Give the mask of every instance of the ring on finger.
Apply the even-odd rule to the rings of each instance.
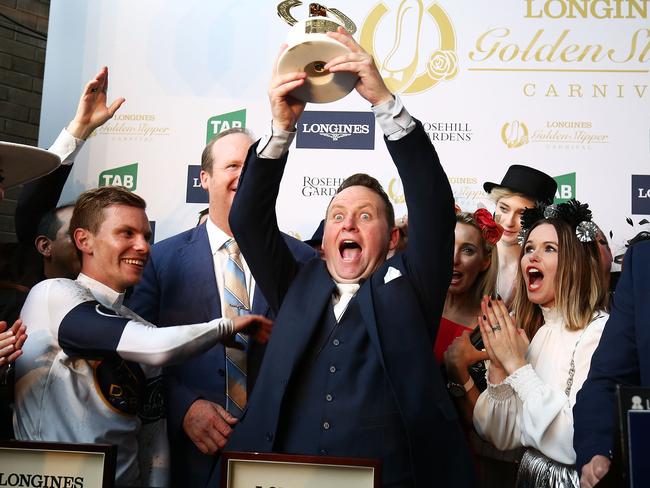
[[[498,323],[497,325],[492,327],[492,330],[495,331],[500,331],[501,329],[501,327]]]

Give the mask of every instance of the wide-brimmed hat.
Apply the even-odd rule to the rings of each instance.
[[[60,157],[52,152],[36,147],[20,144],[0,141],[0,184],[5,190],[10,188],[30,181],[45,175],[51,172],[58,167],[61,163]]]
[[[316,230],[312,236],[309,240],[304,241],[304,243],[312,247],[317,244],[320,245],[322,244],[323,235],[324,231],[324,218],[319,224],[318,228]]]
[[[522,165],[511,165],[502,179],[501,183],[486,182],[483,186],[484,190],[489,193],[496,187],[501,187],[506,188],[516,193],[520,193],[532,199],[532,200],[550,204],[553,202],[557,187],[556,181],[550,176],[543,172],[528,166]]]

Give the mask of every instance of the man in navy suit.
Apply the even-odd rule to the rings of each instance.
[[[614,444],[615,420],[615,390],[616,384],[650,387],[650,240],[631,245],[624,258],[622,273],[614,295],[611,313],[598,347],[593,356],[588,377],[578,394],[574,410],[574,445],[577,456],[577,466],[581,473],[581,487],[592,487],[608,473],[610,466],[610,454]]]
[[[230,306],[224,298],[224,271],[229,256],[225,246],[232,236],[228,220],[228,216],[244,160],[252,140],[250,133],[243,129],[231,129],[218,135],[207,144],[202,155],[201,185],[209,194],[209,218],[205,223],[154,245],[140,282],[129,301],[129,307],[144,318],[161,326],[205,321],[224,316]],[[237,421],[236,416],[226,410],[226,357],[223,345],[218,344],[205,353],[186,362],[164,370],[165,395],[171,452],[172,486],[202,487],[207,485],[216,462],[215,455],[224,445]],[[253,314],[268,315],[269,308],[261,293],[257,290],[242,255],[242,263]],[[263,352],[263,345],[250,341],[246,359],[248,374],[247,388],[250,393]],[[300,262],[315,256],[314,250],[298,241],[285,235],[286,243]]]
[[[353,175],[343,183],[327,209],[323,240],[324,259],[300,264],[291,255],[278,231],[275,204],[295,125],[306,104],[291,97],[291,90],[304,83],[305,73],[275,74],[268,93],[273,117],[272,134],[250,149],[230,216],[231,227],[271,308],[278,313],[256,386],[246,411],[226,448],[230,450],[373,458],[382,460],[383,487],[474,486],[472,467],[459,424],[431,350],[452,270],[452,250],[455,220],[452,191],[431,143],[421,124],[411,117],[398,99],[387,89],[371,57],[343,29],[328,35],[350,48],[351,53],[334,59],[324,67],[332,72],[347,71],[359,76],[355,91],[370,102],[404,186],[409,213],[409,243],[406,251],[386,260],[387,253],[395,248],[399,237],[389,199],[377,181],[368,175]]]

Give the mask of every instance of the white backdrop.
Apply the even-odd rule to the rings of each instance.
[[[389,82],[412,114],[424,122],[436,146],[462,209],[473,210],[480,203],[492,208],[481,188],[484,181],[499,181],[510,163],[529,164],[559,178],[562,197],[574,197],[591,204],[596,220],[606,232],[612,231],[615,251],[620,253],[624,242],[646,226],[640,223],[650,212],[650,76],[650,35],[647,0],[466,0],[422,1],[332,0],[327,6],[339,8],[357,23],[357,38],[375,57]],[[92,137],[76,163],[61,201],[73,200],[82,190],[105,183],[126,183],[147,200],[149,217],[156,222],[156,242],[191,226],[206,203],[192,203],[205,196],[193,186],[189,166],[198,164],[208,134],[241,122],[260,136],[270,124],[266,90],[272,63],[289,27],[276,14],[277,1],[149,0],[52,0],[39,145],[46,148],[73,115],[81,88],[104,64],[110,67],[109,99],[122,95],[128,99],[116,117]],[[312,134],[308,142],[329,145],[329,149],[293,148],[277,206],[281,228],[307,240],[320,220],[334,187],[352,172],[369,172],[386,186],[400,216],[406,212],[401,187],[376,127],[373,150],[335,148],[373,143],[365,135],[336,138],[329,134]],[[309,114],[312,121],[352,122],[369,111],[368,104],[355,93],[334,104],[307,106],[308,111],[363,113]],[[292,11],[297,18],[305,17],[305,5]]]

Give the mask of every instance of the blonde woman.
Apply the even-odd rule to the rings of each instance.
[[[536,202],[548,205],[552,203],[554,198],[557,187],[555,180],[547,174],[528,166],[520,165],[511,165],[507,171],[500,184],[488,182],[484,183],[484,189],[495,204],[494,218],[503,228],[503,234],[498,244],[499,266],[497,281],[497,291],[502,297],[507,306],[511,306],[515,293],[515,280],[519,263],[519,255],[520,249],[517,240],[521,227],[521,215],[525,209],[534,207]]]

